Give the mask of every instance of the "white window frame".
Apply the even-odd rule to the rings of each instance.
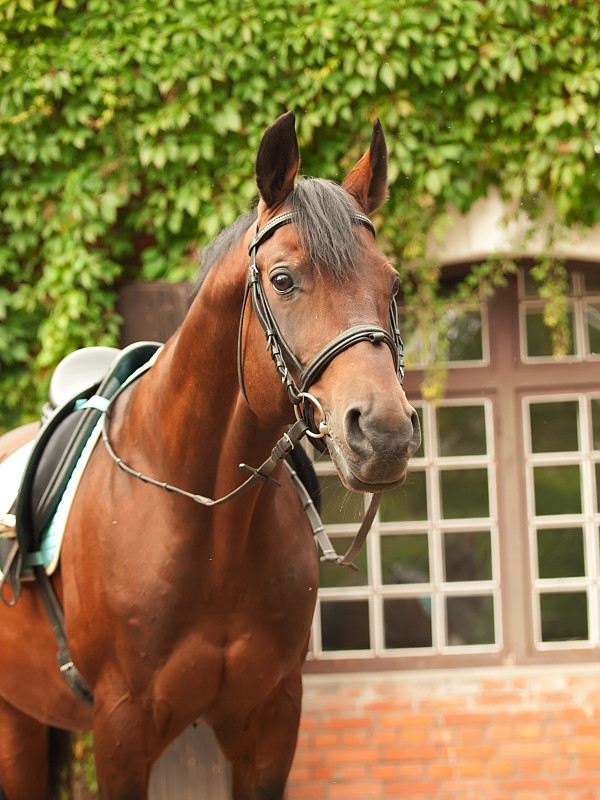
[[[483,406],[486,432],[486,454],[473,456],[439,456],[434,404],[423,401],[414,404],[422,410],[426,436],[423,455],[413,458],[411,462],[414,471],[423,471],[426,475],[427,520],[400,522],[381,522],[378,513],[366,543],[368,558],[368,585],[352,587],[325,587],[320,589],[313,625],[310,659],[389,658],[457,654],[499,653],[503,647],[499,538],[492,402],[490,398],[466,397],[441,401],[440,406]],[[330,651],[321,649],[321,600],[368,600],[371,648],[367,650]],[[387,534],[428,534],[429,582],[391,585],[382,583],[380,556],[380,538]],[[488,481],[489,516],[480,518],[446,519],[442,517],[440,474],[446,468],[486,468]],[[466,532],[490,530],[492,578],[484,581],[444,581],[443,535],[447,532]],[[384,598],[426,598],[431,601],[432,631],[432,645],[427,647],[385,648],[385,632],[383,614]],[[490,644],[468,645],[446,644],[446,598],[480,595],[492,596],[494,607],[494,622],[495,642]],[[326,527],[335,547],[336,536],[354,535],[358,525],[339,524]],[[316,461],[315,466],[318,475],[332,474],[330,462]]]
[[[520,357],[523,363],[528,364],[547,363],[552,361],[561,363],[578,362],[586,360],[600,360],[600,353],[592,354],[589,350],[589,340],[587,332],[587,308],[595,303],[600,305],[600,293],[593,293],[585,294],[585,276],[576,270],[569,272],[572,282],[568,303],[569,309],[573,314],[574,344],[574,353],[557,359],[553,356],[528,356],[527,351],[527,310],[534,310],[542,312],[544,307],[544,300],[525,294],[525,273],[521,268],[518,272],[519,302],[519,331]]]
[[[599,544],[600,514],[596,489],[595,465],[600,461],[600,451],[593,449],[591,409],[591,399],[600,399],[599,392],[574,392],[524,396],[522,400],[522,414],[524,429],[524,446],[526,466],[527,522],[530,558],[534,646],[538,652],[593,649],[600,646],[600,559]],[[578,451],[543,453],[532,453],[530,417],[531,404],[578,401]],[[554,528],[579,527],[583,529],[585,576],[557,578],[539,578],[537,549],[537,530]],[[540,594],[554,592],[572,591],[586,592],[588,609],[588,639],[553,642],[543,642],[540,603]],[[535,512],[534,471],[535,466],[560,466],[572,464],[580,467],[581,513],[537,516]]]

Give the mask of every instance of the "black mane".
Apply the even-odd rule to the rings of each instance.
[[[348,193],[340,186],[332,181],[311,178],[298,181],[287,199],[287,205],[298,214],[296,229],[302,246],[307,253],[311,264],[317,271],[331,274],[340,280],[353,271],[361,257],[361,245],[352,216],[357,210]],[[209,270],[225,258],[229,252],[240,240],[246,231],[257,219],[257,210],[253,209],[240,217],[230,226],[219,233],[216,238],[205,247],[201,254],[201,270],[194,292],[196,294]]]

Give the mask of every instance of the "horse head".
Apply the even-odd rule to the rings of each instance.
[[[376,245],[373,228],[367,216],[380,207],[387,195],[387,150],[382,128],[376,120],[369,149],[340,185],[320,179],[297,180],[300,158],[293,113],[287,113],[276,120],[263,136],[256,159],[256,179],[260,197],[255,239],[249,246],[257,278],[271,322],[262,321],[258,302],[248,326],[245,347],[264,339],[265,331],[270,349],[281,349],[278,371],[294,403],[298,383],[304,404],[314,417],[313,436],[321,435],[344,484],[355,491],[379,491],[395,488],[405,481],[408,461],[420,444],[419,422],[402,389],[401,341],[396,328],[395,296],[401,284],[395,268]],[[275,416],[290,412],[284,390],[273,392],[273,384],[265,379],[266,365],[259,358],[244,376],[244,387],[251,407]]]

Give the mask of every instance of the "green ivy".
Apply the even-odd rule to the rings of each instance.
[[[255,200],[252,165],[263,129],[287,108],[297,113],[304,172],[339,180],[367,146],[373,118],[380,116],[390,146],[390,199],[378,223],[387,248],[405,272],[409,312],[426,304],[434,323],[439,305],[435,267],[423,259],[425,235],[450,205],[464,212],[493,185],[540,217],[549,201],[555,206],[558,224],[590,226],[600,221],[600,186],[597,147],[600,142],[600,6],[587,0],[548,0],[543,5],[521,0],[402,0],[301,0],[283,4],[251,0],[0,0],[0,427],[37,414],[51,369],[63,355],[78,346],[116,342],[120,322],[113,308],[116,288],[123,279],[182,280],[196,272],[195,252]],[[468,286],[474,297],[482,281],[491,287],[505,269],[496,263],[488,275],[476,271]]]

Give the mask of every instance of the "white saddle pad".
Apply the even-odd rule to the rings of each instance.
[[[9,512],[17,495],[23,473],[33,446],[34,441],[31,441],[21,447],[5,459],[0,465],[0,518]]]

